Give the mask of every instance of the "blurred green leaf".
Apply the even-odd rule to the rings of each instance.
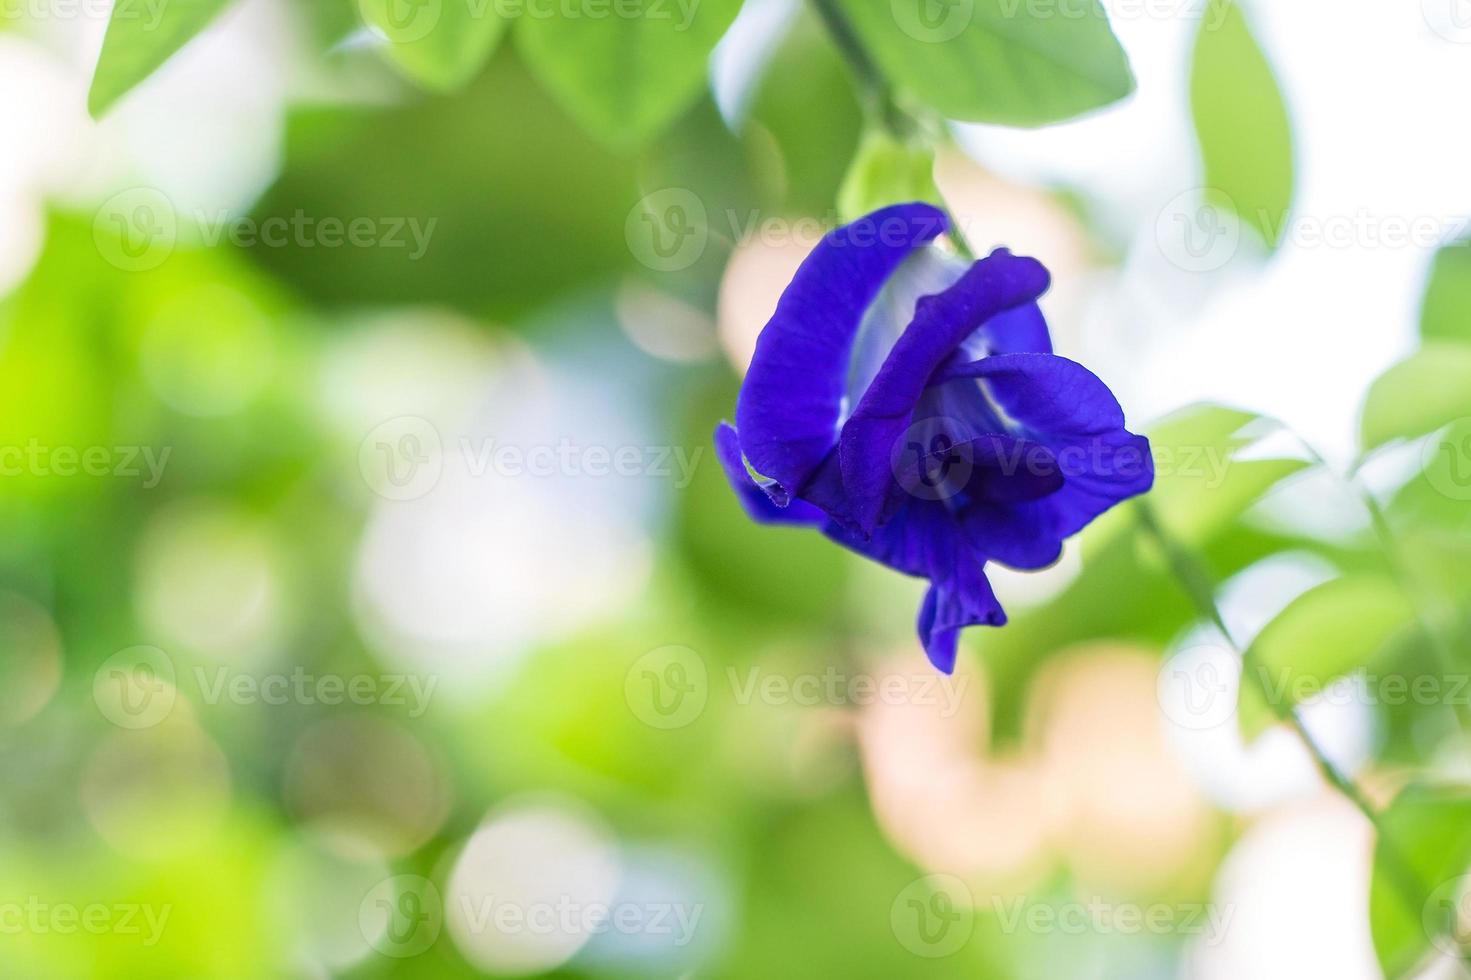
[[[1448,427],[1422,449],[1423,466],[1419,473],[1397,490],[1389,508],[1392,518],[1408,527],[1426,532],[1428,537],[1444,539],[1443,543],[1452,544],[1452,537],[1463,548],[1471,543],[1471,418],[1462,418]],[[1458,579],[1471,575],[1469,564]]]
[[[1164,646],[1179,630],[1197,619],[1196,609],[1151,540],[1141,534],[1133,507],[1127,503],[1104,515],[1080,535],[1084,570],[1062,594],[1043,605],[1014,616],[1005,629],[984,635],[985,661],[998,690],[1005,693],[993,704],[995,736],[1009,739],[1018,731],[1025,702],[1021,692],[1039,667],[1055,654],[1076,643],[1100,639],[1119,639]],[[1240,518],[1267,491],[1308,464],[1291,458],[1238,459],[1238,454],[1255,444],[1270,424],[1253,413],[1203,403],[1183,409],[1147,428],[1156,464],[1156,483],[1148,498],[1160,521],[1178,542],[1196,550],[1217,582],[1282,549],[1311,547],[1311,543],[1259,530],[1243,523]]]
[[[1330,580],[1300,595],[1260,632],[1246,652],[1241,686],[1239,720],[1243,732],[1249,739],[1267,728],[1278,718],[1271,705],[1261,697],[1263,689],[1281,711],[1294,706],[1305,697],[1315,695],[1330,683],[1368,664],[1393,635],[1415,622],[1415,608],[1403,591],[1390,577],[1372,573],[1361,573]]]
[[[1229,526],[1274,485],[1308,467],[1308,461],[1290,457],[1240,458],[1243,451],[1281,427],[1253,413],[1219,405],[1201,404],[1179,410],[1151,427],[1148,433],[1156,464],[1156,484],[1149,497],[1166,529],[1184,545],[1199,545]],[[1132,519],[1125,507],[1104,516],[1110,524],[1129,523]]]
[[[349,110],[301,109],[290,117],[286,169],[254,211],[260,222],[303,214],[312,218],[375,219],[383,229],[396,228],[395,242],[373,247],[320,248],[291,241],[279,248],[256,244],[250,255],[264,267],[317,303],[358,307],[375,304],[442,303],[476,315],[511,319],[568,291],[611,276],[633,264],[624,223],[641,196],[632,166],[590,140],[556,109],[518,61],[510,46],[503,46],[483,73],[459,94],[404,106]],[[427,233],[420,255],[411,223]]]
[[[1008,978],[999,947],[976,934],[949,955],[921,955],[925,948],[914,938],[905,939],[905,918],[926,913],[909,903],[926,894],[924,875],[901,859],[874,820],[871,804],[858,793],[850,790],[774,816],[761,829],[759,845],[751,847],[743,873],[748,897],[728,967],[721,976],[775,978],[828,977],[921,980],[963,977]],[[812,872],[823,867],[842,867],[845,872],[836,876]],[[977,895],[982,910],[992,907]],[[968,917],[961,928],[971,930]]]
[[[1463,788],[1411,786],[1402,791],[1380,816],[1369,899],[1370,928],[1376,954],[1386,977],[1400,977],[1415,969],[1431,950],[1432,942],[1444,949],[1454,948],[1447,935],[1454,924],[1466,883],[1460,880],[1471,861],[1471,793]]]
[[[123,95],[150,75],[213,20],[231,0],[171,0],[155,8],[144,4],[119,3],[114,6],[88,96],[88,109],[93,117],[100,117]]]
[[[622,0],[612,16],[595,18],[558,8],[554,15],[523,18],[517,29],[519,46],[529,66],[569,112],[595,136],[616,148],[638,146],[689,106],[706,84],[708,56],[739,10],[740,0],[709,0],[691,5],[672,4],[664,0]]]
[[[1134,81],[1126,56],[1113,34],[1102,6],[1093,0],[1040,14],[1020,0],[986,0],[948,5],[938,20],[928,0],[835,0],[880,68],[898,87],[945,116],[962,120],[1034,127],[1071,118],[1122,99],[1134,90]]]
[[[1395,365],[1379,377],[1370,388],[1361,419],[1360,438],[1362,449],[1367,452],[1395,439],[1420,437],[1471,414],[1471,346],[1447,341],[1429,342],[1417,353]]]
[[[866,136],[839,191],[838,202],[839,217],[845,221],[851,221],[888,204],[920,200],[939,204],[942,200],[934,179],[934,153],[932,149],[903,143],[880,131],[873,131]]]
[[[784,196],[781,204],[792,214],[826,215],[833,208],[836,192],[860,140],[863,116],[841,58],[816,18],[805,12],[773,55],[758,85],[744,131],[748,140],[764,138],[774,143],[781,160]]]
[[[433,4],[406,4],[401,0],[358,0],[365,21],[386,41],[385,54],[405,75],[425,86],[440,91],[452,91],[466,84],[486,62],[505,30],[506,23],[498,14],[495,4],[473,0],[446,0]],[[405,7],[409,10],[408,19],[402,17]]]
[[[812,529],[757,525],[746,515],[719,465],[698,467],[691,486],[679,497],[676,528],[677,542],[688,571],[720,611],[735,611],[743,625],[753,628],[797,623],[831,629],[842,610],[841,596],[847,580],[848,554]],[[735,405],[735,388],[722,384],[700,392],[681,441],[694,445],[711,438],[715,420],[729,416]]]
[[[1437,339],[1471,341],[1471,241],[1462,240],[1441,248],[1434,258],[1421,310],[1421,335],[1428,340]]]
[[[1290,124],[1282,95],[1269,63],[1253,37],[1243,13],[1232,0],[1212,0],[1196,39],[1191,77],[1191,106],[1203,162],[1207,192],[1216,203],[1232,210],[1258,231],[1269,248],[1277,247],[1292,201],[1294,186],[1294,159]]]

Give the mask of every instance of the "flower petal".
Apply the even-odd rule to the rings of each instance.
[[[953,670],[959,630],[965,626],[982,624],[1001,626],[1007,619],[983,572],[985,556],[975,551],[943,504],[929,501],[913,501],[869,537],[831,522],[823,530],[831,539],[859,553],[906,574],[929,579],[931,586],[919,614],[918,627],[921,640],[933,664],[947,673]]]
[[[843,481],[859,531],[871,534],[887,510],[893,481],[891,452],[909,425],[912,413],[936,372],[977,328],[1005,311],[1035,301],[1048,286],[1049,277],[1041,263],[1000,249],[973,265],[955,285],[943,293],[920,300],[914,320],[901,337],[841,433],[839,450]]]
[[[761,333],[738,399],[736,420],[745,457],[756,471],[774,482],[766,491],[780,504],[795,495],[836,443],[854,338],[865,312],[893,271],[911,252],[935,238],[948,227],[943,213],[930,205],[915,203],[886,208],[828,234],[803,263],[782,296],[774,314]]]
[[[974,361],[947,365],[937,382],[946,383],[962,378],[972,378],[984,381],[986,394],[1010,417],[1032,433],[1056,435],[1089,435],[1121,430],[1124,425],[1124,413],[1109,388],[1094,374],[1075,362],[1056,355],[1036,353],[999,354]]]
[[[1052,348],[1048,326],[1040,308],[1036,303],[1029,303],[998,314],[977,330],[968,346],[983,346],[987,354],[999,354],[1029,352],[1052,353]]]
[[[718,458],[725,473],[749,517],[759,523],[813,526],[825,523],[827,517],[818,508],[799,500],[785,507],[778,506],[758,486],[746,468],[736,430],[723,421],[715,431],[714,439]]]
[[[934,579],[921,606],[917,622],[918,633],[932,664],[946,674],[953,673],[960,629],[973,625],[1002,626],[1006,621],[1006,616],[994,594],[978,557],[966,556],[967,560],[959,561],[950,577]]]

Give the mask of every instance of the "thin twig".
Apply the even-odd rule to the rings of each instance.
[[[1242,662],[1242,675],[1253,678],[1262,697],[1277,717],[1291,728],[1307,750],[1324,779],[1356,808],[1373,826],[1388,873],[1407,908],[1417,917],[1429,891],[1387,832],[1375,807],[1363,792],[1330,758],[1303,722],[1300,712],[1272,695],[1260,674],[1250,668],[1247,653],[1237,644],[1216,602],[1214,585],[1209,574],[1193,553],[1179,544],[1164,527],[1148,499],[1138,499],[1132,504],[1138,524],[1159,546],[1174,574],[1201,614],[1215,626],[1228,646]]]

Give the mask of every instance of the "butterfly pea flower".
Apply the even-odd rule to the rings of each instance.
[[[930,661],[944,673],[953,671],[959,632],[970,625],[1002,626],[1007,618],[984,573],[987,562],[1030,571],[1056,562],[1064,541],[1116,503],[1150,489],[1154,475],[1148,441],[1126,430],[1123,411],[1106,384],[1075,361],[1053,354],[1048,328],[1037,302],[1050,283],[1049,272],[1036,260],[999,249],[980,261],[965,262],[934,243],[949,228],[943,211],[915,202],[889,207],[829,233],[802,263],[760,335],[737,401],[734,427],[723,421],[714,433],[718,457],[746,512],[758,522],[814,527],[837,543],[903,573],[928,580],[916,627]]]

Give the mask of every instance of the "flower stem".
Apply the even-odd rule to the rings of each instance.
[[[861,39],[836,0],[811,0],[812,5],[832,40],[857,81],[861,100],[871,125],[875,125],[901,144],[919,144],[934,154],[940,141],[938,124],[917,118],[898,104],[894,97],[893,89],[882,70],[864,46]],[[977,257],[953,211],[945,206],[950,226],[949,237],[959,255],[969,261],[975,261]]]
[[[917,121],[894,102],[891,87],[880,69],[864,47],[854,28],[838,5],[837,0],[812,0],[812,4],[833,42],[857,79],[865,109],[885,130],[901,141],[910,139],[920,127]]]
[[[1327,463],[1326,459],[1314,446],[1279,419],[1272,420],[1295,437],[1313,462],[1326,472],[1334,475],[1365,507],[1377,540],[1394,577],[1414,609],[1416,618],[1429,643],[1442,672],[1449,677],[1456,673],[1457,661],[1452,640],[1446,635],[1437,612],[1427,607],[1426,596],[1432,591],[1422,585],[1412,563],[1405,558],[1402,546],[1383,509],[1371,490],[1361,481],[1359,474],[1367,458],[1360,457],[1345,475]],[[1471,730],[1471,707],[1457,699],[1450,704],[1451,715],[1461,731]]]
[[[1307,750],[1324,779],[1365,817],[1374,829],[1386,871],[1412,914],[1419,917],[1424,898],[1429,893],[1410,864],[1389,836],[1374,805],[1352,779],[1338,768],[1305,725],[1298,710],[1272,696],[1259,672],[1249,669],[1248,657],[1232,636],[1215,599],[1214,585],[1208,572],[1194,553],[1174,539],[1164,527],[1151,503],[1142,497],[1132,503],[1137,522],[1143,531],[1154,540],[1163,553],[1173,573],[1202,616],[1214,625],[1225,642],[1242,662],[1242,677],[1250,676],[1259,687],[1259,692],[1278,718],[1290,727]]]
[[[1373,529],[1392,572],[1414,608],[1416,616],[1442,671],[1450,678],[1458,669],[1454,642],[1446,634],[1439,611],[1428,607],[1427,597],[1432,592],[1422,584],[1412,562],[1406,559],[1402,546],[1383,509],[1371,490],[1358,477],[1362,459],[1341,479],[1363,503],[1369,515]],[[1451,702],[1452,715],[1463,732],[1471,728],[1471,707],[1454,698]],[[1333,472],[1319,454],[1309,446],[1308,450],[1321,465]]]

